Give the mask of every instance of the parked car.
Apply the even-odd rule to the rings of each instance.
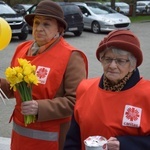
[[[116,11],[125,15],[129,15],[130,7],[129,9],[129,4],[128,4],[124,2],[115,2],[115,9]],[[111,2],[105,2],[104,5],[107,5],[105,6],[111,7]]]
[[[73,2],[78,6],[79,6],[83,14],[84,25],[84,29],[88,29],[92,30],[92,32],[96,33],[105,32],[109,32],[115,29],[130,29],[130,24],[131,22],[129,18],[128,17],[121,14],[115,11],[110,8],[99,3],[97,6],[90,6],[85,3],[81,2]]]
[[[127,16],[130,15],[130,8],[129,4],[128,4],[124,2],[115,2],[115,11],[116,11]],[[111,2],[104,2],[103,4],[111,8]],[[140,12],[137,8],[136,10],[136,14],[139,14]]]
[[[0,17],[4,18],[7,21],[11,28],[12,32],[12,36],[18,36],[20,40],[25,40],[27,38],[28,34],[28,26],[24,19],[22,15],[18,14],[7,4],[3,1],[0,1]]]
[[[26,11],[34,4],[15,4],[12,8],[18,13],[22,14],[23,16],[26,15]]]
[[[80,36],[82,34],[83,30],[83,25],[84,27],[83,20],[83,16],[81,11],[79,7],[71,3],[59,2],[57,2],[61,7],[64,13],[64,18],[67,23],[68,26],[66,30],[64,31],[67,32],[71,32],[76,36]],[[35,5],[34,5],[30,8],[28,9],[26,13],[29,14],[34,12],[37,5],[36,3]]]
[[[150,13],[150,1],[137,1],[136,6],[136,7],[140,12],[141,14],[145,14]]]

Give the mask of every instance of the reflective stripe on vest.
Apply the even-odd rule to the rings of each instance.
[[[26,128],[24,127],[20,127],[22,126],[15,124],[17,123],[13,123],[13,130],[19,134],[20,135],[35,139],[45,140],[46,141],[58,141],[58,132],[52,132],[42,131],[31,129]]]

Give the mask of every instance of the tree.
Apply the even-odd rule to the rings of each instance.
[[[115,10],[115,0],[111,0],[111,8]]]
[[[133,5],[132,16],[135,17],[136,15],[136,0],[133,0]]]
[[[8,5],[11,5],[11,0],[8,0],[6,1]]]

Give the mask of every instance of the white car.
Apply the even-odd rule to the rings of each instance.
[[[141,14],[145,14],[150,13],[150,1],[137,1],[136,6],[136,7],[140,12]]]
[[[109,32],[114,30],[115,29],[130,29],[130,25],[131,21],[130,21],[129,17],[128,17],[117,12],[108,7],[103,5],[99,3],[98,5],[94,6],[90,6],[85,3],[79,2],[74,2],[74,4],[78,5],[80,8],[83,14],[84,28],[84,29],[88,29],[92,30],[92,32],[96,33],[105,32]]]
[[[129,9],[129,4],[128,4],[124,2],[115,2],[115,9],[116,11],[125,15],[129,15],[130,7]],[[111,2],[106,2],[104,3],[103,4],[109,7],[111,7]]]

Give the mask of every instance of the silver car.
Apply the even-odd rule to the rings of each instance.
[[[138,10],[139,10],[141,14],[150,14],[150,1],[137,1],[136,6]]]
[[[115,2],[115,9],[116,11],[125,15],[129,15],[129,11],[130,9],[129,4],[128,4],[124,2]],[[111,7],[111,2],[106,2],[104,3],[103,4],[109,7]]]
[[[74,2],[74,4],[78,5],[80,8],[83,14],[84,25],[84,29],[89,29],[93,31],[94,33],[107,32],[113,31],[115,29],[130,29],[130,25],[131,21],[130,21],[129,17],[128,17],[117,12],[108,7],[101,4],[93,6],[89,6],[85,3],[79,2]]]
[[[130,11],[130,5],[124,2],[115,2],[115,10],[118,12],[127,16],[132,15],[129,13],[133,13],[131,12]],[[111,2],[104,2],[103,5],[104,5],[111,8]],[[136,14],[140,13],[140,12],[137,8],[136,10]]]

